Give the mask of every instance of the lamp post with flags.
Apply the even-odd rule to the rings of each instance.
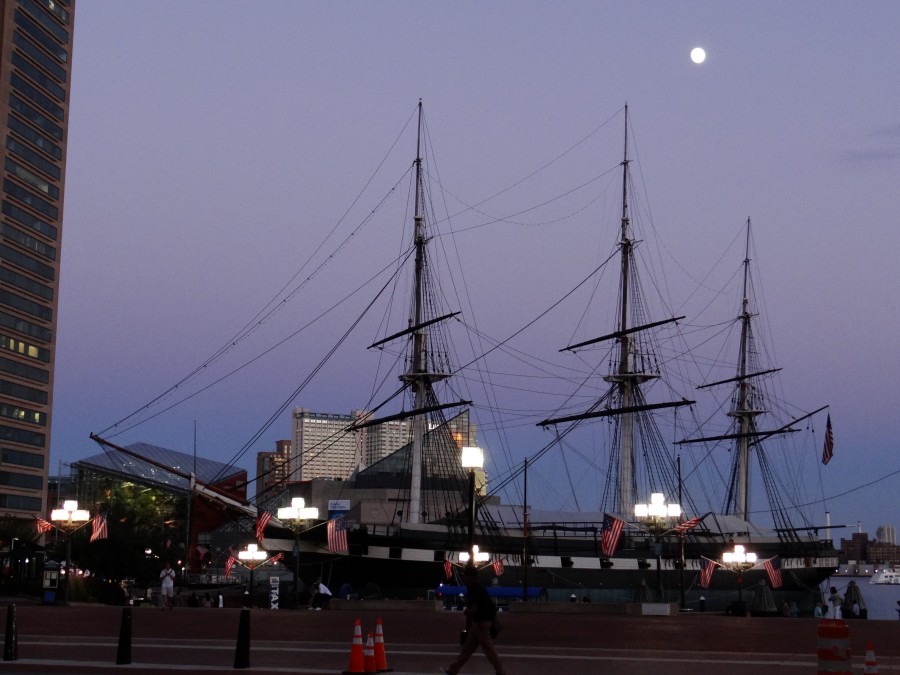
[[[661,537],[681,515],[681,506],[677,503],[665,503],[665,496],[661,493],[653,493],[649,504],[636,504],[634,508],[635,517],[654,535],[655,543],[654,550],[656,559],[658,600],[663,601],[663,591],[661,565],[662,543]]]
[[[738,586],[738,606],[735,613],[739,615],[745,614],[745,610],[742,597],[743,573],[756,565],[757,557],[755,553],[747,551],[743,545],[735,543],[733,551],[727,551],[723,553],[722,562],[723,567],[729,569],[737,574]]]
[[[293,549],[295,569],[293,584],[293,593],[296,607],[300,607],[299,596],[299,587],[300,567],[299,563],[300,543],[300,533],[307,529],[310,520],[318,519],[319,515],[318,507],[305,507],[305,500],[301,497],[296,497],[291,500],[291,506],[278,508],[277,514],[278,518],[289,525],[295,536],[294,549]]]
[[[250,597],[249,604],[252,608],[253,603],[254,583],[254,570],[257,565],[264,564],[267,559],[267,551],[260,549],[256,543],[249,543],[246,549],[239,551],[238,558],[250,571]]]
[[[477,509],[476,498],[476,469],[483,469],[484,459],[484,454],[482,449],[478,447],[467,446],[462,448],[461,461],[463,469],[468,469],[469,475],[469,507],[468,511],[469,519],[469,546],[468,550],[470,558],[473,564],[476,562],[476,555],[477,549],[475,543],[476,513]]]
[[[61,508],[52,510],[50,519],[56,527],[66,533],[66,572],[63,601],[65,605],[69,603],[69,588],[72,569],[71,557],[72,539],[74,532],[87,524],[90,519],[89,511],[78,508],[77,500],[65,500]]]

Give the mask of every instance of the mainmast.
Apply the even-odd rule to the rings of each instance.
[[[749,296],[749,272],[750,220],[748,217],[745,249],[742,306],[740,318],[741,324],[740,349],[737,374],[737,392],[735,408],[728,414],[737,419],[738,425],[736,478],[735,515],[746,521],[749,510],[749,455],[752,437],[756,427],[755,418],[767,411],[762,409],[754,409],[753,404],[758,397],[753,397],[754,387],[752,379],[747,377],[752,335]]]
[[[611,386],[608,396],[597,402],[592,409],[585,413],[543,421],[538,424],[543,426],[600,417],[615,417],[617,421],[617,458],[611,465],[617,474],[615,485],[616,493],[612,499],[619,514],[631,514],[635,503],[638,480],[636,468],[636,434],[639,429],[638,416],[653,410],[689,405],[695,402],[687,400],[648,404],[641,394],[641,384],[659,378],[659,374],[647,369],[647,364],[655,361],[644,350],[639,334],[661,325],[672,323],[683,317],[676,317],[654,322],[643,322],[639,302],[634,308],[629,299],[640,291],[633,267],[635,242],[632,238],[628,196],[629,175],[628,138],[628,105],[625,109],[625,128],[622,167],[622,194],[620,228],[620,275],[618,315],[616,329],[613,333],[565,347],[570,350],[613,339],[618,342],[618,362],[611,373],[603,377]],[[668,482],[665,467],[659,467],[651,481],[655,490],[660,490]],[[667,462],[665,458],[654,457],[652,461]],[[614,401],[616,406],[608,405]]]
[[[629,161],[628,156],[628,105],[625,109],[625,129],[622,168],[622,200],[620,241],[621,275],[620,315],[618,327],[620,347],[617,372],[604,377],[605,381],[612,383],[618,390],[621,408],[626,411],[620,417],[618,504],[619,514],[627,514],[631,512],[635,503],[636,480],[634,474],[634,418],[635,392],[640,384],[657,376],[651,374],[634,372],[634,354],[632,337],[629,331],[629,298],[631,275],[631,266],[634,243],[631,237],[628,204]]]

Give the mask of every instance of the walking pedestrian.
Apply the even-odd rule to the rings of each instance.
[[[492,665],[497,675],[505,675],[503,667],[494,647],[491,633],[491,629],[497,613],[497,607],[486,591],[478,582],[476,568],[470,564],[464,569],[463,578],[467,586],[467,604],[465,612],[467,621],[466,638],[459,655],[455,661],[447,668],[441,669],[448,675],[456,675],[476,650],[480,646],[487,659]]]

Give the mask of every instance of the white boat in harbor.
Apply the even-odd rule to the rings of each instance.
[[[870,580],[870,584],[900,585],[900,571],[892,570],[884,570],[872,576]]]

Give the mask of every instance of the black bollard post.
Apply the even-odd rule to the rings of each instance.
[[[131,608],[127,607],[123,609],[121,621],[116,663],[117,665],[132,664],[132,617]]]
[[[16,627],[15,604],[10,604],[8,606],[5,637],[4,652],[3,661],[9,661],[17,660],[17,636]]]
[[[244,669],[250,667],[250,609],[242,609],[240,619],[238,635],[234,661],[234,669]]]

